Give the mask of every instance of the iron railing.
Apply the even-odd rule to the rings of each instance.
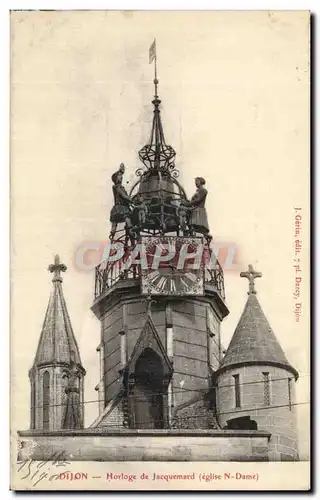
[[[128,266],[128,260],[124,258],[114,262],[103,262],[95,268],[95,299],[100,296],[108,290],[112,289],[115,284],[122,280],[138,280],[141,276],[141,267],[135,263]],[[223,270],[217,259],[215,265],[204,269],[204,277],[205,283],[213,286],[222,298],[224,301],[225,297],[225,291]]]

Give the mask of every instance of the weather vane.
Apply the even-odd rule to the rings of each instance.
[[[155,89],[155,98],[157,98],[157,86],[159,82],[158,78],[157,77],[157,64],[156,45],[156,39],[154,39],[154,40],[150,47],[149,52],[149,64],[151,64],[154,60],[155,62],[155,67],[154,65],[155,73],[154,81]]]

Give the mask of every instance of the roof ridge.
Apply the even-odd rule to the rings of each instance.
[[[43,338],[45,334],[45,325],[48,319],[50,307],[50,303],[53,299],[53,289],[50,294],[48,304],[46,310],[44,319],[42,323],[41,333],[40,336],[36,352],[33,365],[34,366],[39,356],[39,353],[41,345],[43,342],[44,341]]]

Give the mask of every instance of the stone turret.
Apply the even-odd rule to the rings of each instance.
[[[298,373],[288,361],[259,304],[254,286],[254,279],[263,275],[256,273],[250,265],[249,271],[240,275],[249,279],[249,289],[247,302],[224,358],[216,374],[218,421],[222,428],[233,429],[256,429],[271,432],[269,459],[275,461],[298,460],[294,384],[298,377]]]
[[[58,430],[64,428],[69,428],[72,422],[71,428],[78,428],[83,426],[83,382],[85,371],[82,365],[76,339],[72,327],[63,293],[61,272],[65,272],[67,268],[61,263],[58,255],[56,255],[54,264],[49,266],[49,271],[54,273],[53,282],[53,289],[49,301],[35,358],[33,365],[29,372],[29,377],[31,385],[31,429]],[[76,400],[79,408],[71,408],[72,412],[78,415],[76,424],[74,418],[66,417],[66,410],[70,414],[71,398],[73,406]],[[74,392],[76,383],[78,397],[71,396]],[[77,376],[74,381],[75,369]],[[72,388],[69,386],[72,381]]]

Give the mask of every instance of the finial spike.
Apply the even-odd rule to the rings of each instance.
[[[249,283],[249,288],[248,295],[257,293],[255,289],[255,285],[254,281],[257,277],[258,278],[262,277],[262,274],[263,273],[254,271],[253,266],[250,264],[248,267],[248,271],[242,272],[240,273],[240,277],[244,277],[248,279]]]
[[[149,61],[150,65],[155,60],[155,77],[153,81],[155,86],[155,95],[152,103],[154,106],[153,113],[154,113],[150,140],[139,152],[139,157],[142,162],[148,169],[159,170],[165,170],[167,171],[174,168],[175,151],[172,147],[166,144],[162,125],[160,115],[160,111],[159,107],[161,102],[158,95],[158,87],[159,81],[157,75],[157,66],[156,43],[155,38],[154,41],[150,47],[149,52]]]
[[[61,272],[65,272],[67,270],[67,266],[60,262],[60,258],[58,254],[56,254],[54,258],[54,264],[49,265],[48,270],[50,271],[48,272],[54,273],[53,280],[51,281],[55,282],[58,281],[62,282]]]

